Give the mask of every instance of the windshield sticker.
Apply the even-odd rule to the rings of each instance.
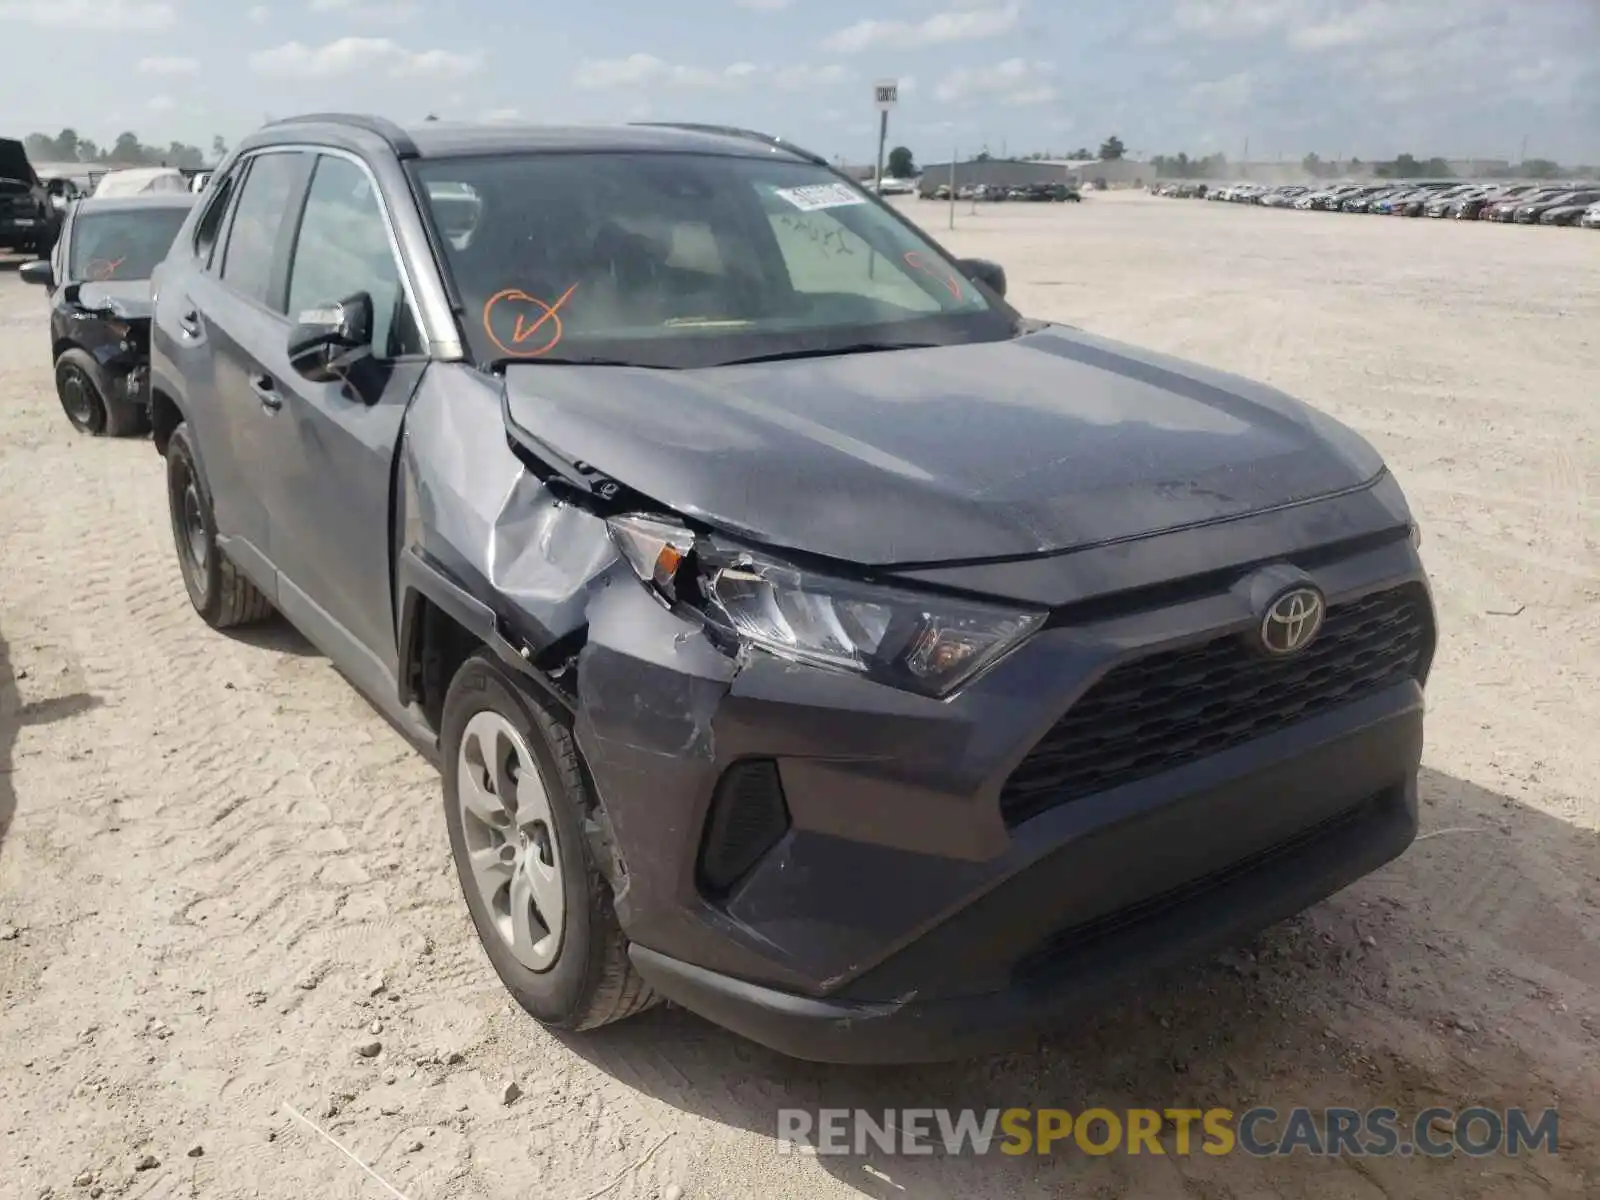
[[[553,303],[546,302],[518,288],[504,289],[486,301],[482,314],[483,326],[490,341],[509,358],[537,358],[551,351],[563,338],[563,329],[559,311],[579,286],[575,282]]]
[[[908,251],[902,257],[909,267],[940,282],[958,303],[964,298],[960,281],[953,275],[934,264],[929,263],[924,255],[917,251]]]
[[[864,204],[867,197],[842,183],[831,183],[790,188],[775,189],[775,194],[783,199],[800,211],[809,212],[839,207]]]

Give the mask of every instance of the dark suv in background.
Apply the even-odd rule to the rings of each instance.
[[[14,139],[0,138],[0,248],[42,256],[49,253],[58,231],[60,219],[56,206],[51,203],[49,191],[37,176],[28,158],[23,143]]]
[[[471,919],[500,978],[531,1014],[558,1027],[587,1028],[639,1011],[661,995],[789,1054],[827,1060],[926,1060],[1012,1042],[1115,983],[1232,941],[1315,902],[1401,853],[1412,839],[1434,614],[1405,498],[1373,448],[1345,427],[1267,387],[1016,313],[995,264],[953,258],[892,208],[803,149],[756,133],[704,126],[399,128],[375,118],[321,114],[275,123],[246,138],[220,171],[154,279],[153,410],[179,564],[195,610],[219,628],[282,612],[442,768],[448,835]]]

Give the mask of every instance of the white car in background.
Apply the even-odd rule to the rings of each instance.
[[[179,169],[165,167],[133,168],[110,171],[100,178],[93,194],[96,198],[130,196],[157,193],[187,193],[191,190],[189,181]]]
[[[1578,221],[1579,226],[1586,228],[1600,228],[1600,201],[1589,207]]]

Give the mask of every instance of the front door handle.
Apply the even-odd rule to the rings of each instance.
[[[283,402],[283,398],[276,388],[275,383],[270,375],[259,374],[252,377],[250,381],[251,388],[255,392],[263,407],[273,410],[281,409]]]
[[[191,337],[200,337],[201,330],[198,311],[193,308],[180,315],[178,321],[181,331]]]

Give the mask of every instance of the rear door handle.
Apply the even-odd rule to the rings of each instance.
[[[251,387],[264,407],[273,410],[281,409],[283,402],[282,394],[278,392],[271,376],[264,374],[259,374],[252,377],[250,381]]]
[[[201,330],[198,311],[193,308],[180,315],[178,322],[181,330],[190,337],[200,337]]]

